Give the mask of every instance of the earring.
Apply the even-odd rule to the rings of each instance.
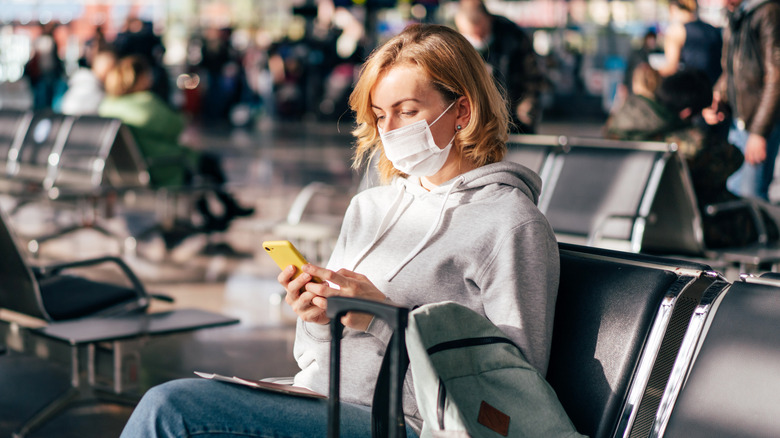
[[[461,125],[457,125],[456,127],[456,131],[457,129],[458,131],[462,129],[462,126]]]

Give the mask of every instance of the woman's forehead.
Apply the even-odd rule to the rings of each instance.
[[[378,105],[389,105],[393,104],[395,100],[405,97],[416,97],[418,98],[429,97],[430,93],[435,93],[436,91],[428,75],[420,67],[412,65],[399,65],[390,68],[378,77],[371,91],[371,99],[373,104]]]

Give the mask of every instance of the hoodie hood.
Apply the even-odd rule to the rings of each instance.
[[[427,231],[416,246],[392,269],[383,277],[387,282],[391,281],[399,271],[424,249],[440,229],[444,217],[449,209],[457,208],[468,193],[469,202],[473,202],[481,197],[488,197],[498,191],[517,189],[536,205],[541,191],[541,179],[536,173],[524,166],[513,162],[503,161],[480,167],[460,175],[429,191],[423,188],[418,177],[396,178],[392,184],[396,189],[395,197],[381,219],[375,235],[357,256],[347,269],[353,270],[378,243],[388,230],[392,228],[400,219],[403,213],[414,203],[438,203],[437,214]]]
[[[503,161],[479,167],[456,177],[431,190],[430,193],[458,193],[471,190],[476,190],[492,184],[503,185],[519,189],[537,205],[542,186],[541,178],[532,170],[520,164],[508,161]],[[416,177],[397,178],[394,182],[409,191],[416,192],[423,191],[427,192],[420,184],[420,179]]]

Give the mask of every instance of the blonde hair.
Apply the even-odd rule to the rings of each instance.
[[[697,0],[671,0],[670,3],[671,5],[675,5],[681,9],[691,12],[696,12],[698,8]]]
[[[661,81],[661,77],[658,71],[652,68],[648,63],[642,62],[635,67],[632,76],[632,91],[634,94],[644,96],[652,99]]]
[[[349,99],[349,103],[356,116],[357,127],[353,132],[357,140],[353,167],[358,168],[379,150],[379,171],[381,179],[386,182],[396,176],[403,176],[385,156],[378,132],[375,115],[372,110],[371,91],[382,76],[393,67],[401,65],[411,65],[419,67],[429,78],[434,88],[439,91],[446,102],[453,102],[462,96],[466,97],[470,105],[471,117],[468,125],[458,132],[453,148],[478,167],[503,160],[505,154],[509,119],[508,105],[497,88],[481,57],[467,40],[455,30],[445,26],[429,24],[414,24],[376,49],[362,67],[360,77]]]
[[[113,68],[107,73],[105,81],[105,89],[107,94],[113,96],[120,96],[147,89],[150,84],[149,77],[151,73],[150,67],[144,58],[134,55],[130,55],[119,60]]]

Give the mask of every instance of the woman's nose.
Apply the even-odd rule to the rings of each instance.
[[[384,131],[388,132],[398,128],[402,126],[400,124],[398,118],[393,116],[386,116],[386,117],[383,128]]]

